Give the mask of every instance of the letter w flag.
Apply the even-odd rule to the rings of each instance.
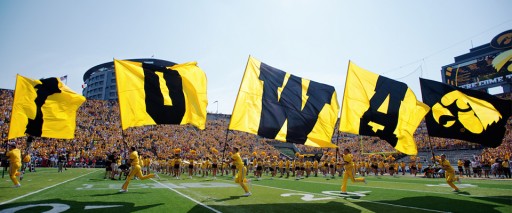
[[[17,74],[11,120],[9,128],[8,139],[22,137],[26,134],[39,137],[66,139],[73,139],[76,126],[76,114],[78,109],[86,99],[81,95],[77,94],[65,85],[57,78],[49,78],[37,80],[31,79]]]
[[[512,102],[509,100],[504,100],[480,91],[465,89],[426,79],[420,79],[423,101],[433,109],[426,116],[426,125],[430,136],[459,139],[481,144],[488,147],[497,147],[501,144],[506,131],[506,127],[507,121],[511,114],[512,108]]]
[[[342,107],[342,111],[340,121],[340,131],[350,133],[372,136],[378,136],[393,146],[396,150],[409,155],[417,155],[417,147],[414,141],[413,134],[423,118],[429,110],[428,106],[418,101],[410,88],[404,83],[387,78],[371,72],[359,67],[353,63],[349,62],[348,70]]]
[[[206,93],[207,82],[205,73],[193,62],[181,64],[177,64],[168,67],[138,62],[118,60],[114,60],[122,126],[122,130],[132,127],[147,125],[164,124],[176,124],[180,125],[191,124],[200,129],[204,129],[206,121],[207,91]]]
[[[244,76],[242,80],[230,122],[229,129],[247,132],[271,139],[317,147],[337,147],[331,142],[339,109],[336,92],[334,87],[305,79],[295,76],[270,66],[253,58],[249,57]]]

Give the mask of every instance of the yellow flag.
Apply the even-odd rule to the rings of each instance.
[[[20,75],[17,75],[10,127],[9,130],[8,139],[11,139],[28,135],[41,137],[65,139],[73,139],[76,126],[76,113],[81,104],[86,100],[83,96],[76,93],[65,85],[57,78],[50,78],[38,80],[31,79]]]
[[[413,135],[419,124],[430,108],[428,106],[417,100],[415,95],[409,87],[404,83],[387,78],[371,72],[359,67],[350,61],[349,63],[344,95],[343,99],[339,130],[343,132],[372,136],[378,136],[392,145],[396,150],[409,155],[417,155],[417,149]]]
[[[331,142],[339,109],[336,92],[334,87],[298,77],[272,67],[253,58],[249,57],[244,76],[242,80],[228,129],[242,131],[259,135],[266,138],[318,147],[337,147]]]
[[[123,130],[129,127],[162,124],[192,124],[200,129],[204,129],[206,121],[207,94],[206,90],[207,86],[207,81],[205,73],[198,67],[196,62],[179,64],[169,67],[165,67],[137,62],[118,60],[114,60],[117,85],[122,125]]]

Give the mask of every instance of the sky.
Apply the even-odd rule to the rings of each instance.
[[[399,0],[380,1],[316,0],[198,0],[194,1],[156,0],[135,1],[131,0],[100,0],[80,1],[58,0],[6,0],[0,2],[0,56],[1,68],[0,89],[14,89],[16,74],[35,79],[68,75],[67,85],[78,93],[82,94],[83,75],[90,67],[117,59],[146,58],[152,57],[179,63],[195,61],[208,77],[208,112],[231,114],[249,55],[269,65],[303,78],[334,86],[341,106],[349,60],[370,71],[406,83],[421,101],[418,77],[441,81],[441,67],[453,63],[455,56],[468,53],[470,49],[490,42],[493,37],[504,31],[512,29],[512,0],[437,0],[421,1]]]

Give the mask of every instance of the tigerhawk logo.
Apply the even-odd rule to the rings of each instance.
[[[455,90],[445,95],[441,98],[440,102],[435,104],[432,108],[432,113],[436,122],[445,127],[448,128],[452,127],[457,121],[467,130],[475,134],[479,134],[486,130],[488,126],[495,122],[498,122],[502,117],[498,110],[489,102],[466,95],[459,91]]]
[[[511,72],[512,72],[512,49],[505,51],[496,56],[492,61],[492,64],[498,73],[503,67],[506,67],[506,71]],[[499,34],[491,41],[490,45],[496,49],[505,49],[512,48],[512,30],[508,30]]]

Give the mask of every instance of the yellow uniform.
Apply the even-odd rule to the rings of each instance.
[[[459,178],[455,176],[455,172],[449,161],[447,159],[443,160],[439,159],[439,161],[440,165],[445,172],[445,176],[447,184],[455,190],[459,190],[458,189],[453,183],[454,181],[458,181],[459,179]]]
[[[235,183],[239,183],[247,194],[250,191],[245,183],[248,181],[245,179],[245,175],[247,170],[245,166],[244,165],[239,153],[237,152],[238,153],[234,153],[231,157],[233,161],[233,165],[235,165],[237,170],[237,173],[235,177]]]
[[[10,178],[14,184],[16,186],[20,186],[19,181],[18,181],[16,176],[18,176],[21,174],[17,171],[21,168],[21,152],[19,149],[15,148],[7,152],[6,156],[9,158],[10,166],[9,174]]]
[[[135,175],[136,176],[141,180],[145,180],[146,179],[155,177],[155,175],[154,174],[150,174],[143,176],[141,170],[138,153],[137,151],[133,151],[130,155],[129,158],[131,161],[131,170],[125,182],[122,187],[123,188],[121,189],[126,191],[129,184]]]
[[[342,156],[344,163],[344,167],[345,171],[343,175],[343,177],[341,189],[342,193],[346,193],[347,182],[349,178],[353,181],[351,182],[365,182],[365,179],[361,177],[359,178],[354,178],[354,172],[355,174],[354,167],[353,158],[352,154],[345,154]]]

